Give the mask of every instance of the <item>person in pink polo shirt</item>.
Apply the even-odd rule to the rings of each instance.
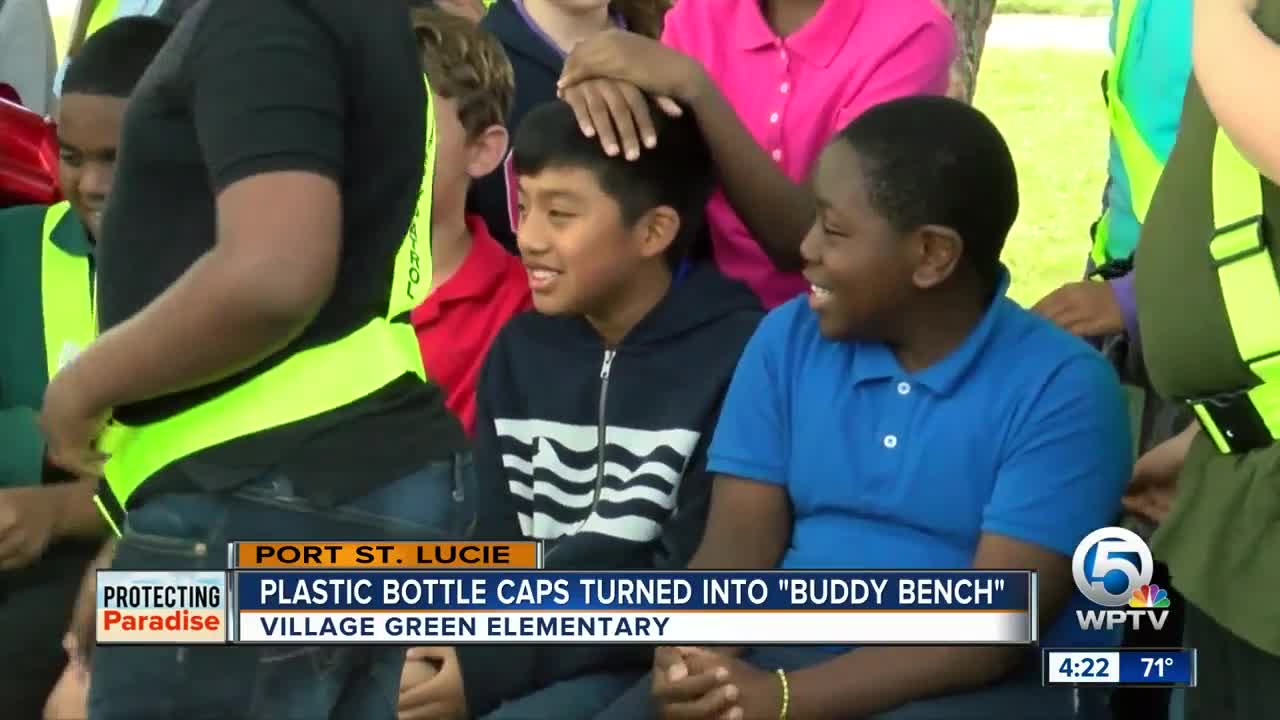
[[[799,245],[814,219],[813,198],[800,186],[825,143],[868,107],[907,95],[946,94],[955,47],[954,28],[946,11],[933,0],[698,0],[677,3],[667,15],[660,44],[623,31],[609,31],[590,37],[571,52],[560,80],[560,92],[577,110],[585,133],[598,133],[607,152],[633,155],[656,142],[639,91],[672,97],[692,107],[715,155],[722,186],[709,203],[708,214],[716,260],[724,273],[747,283],[770,309],[809,289],[800,273]]]

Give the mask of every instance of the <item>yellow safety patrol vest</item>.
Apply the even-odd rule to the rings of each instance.
[[[101,0],[96,6],[88,24],[85,35],[86,39],[114,20],[118,9],[119,0]],[[83,3],[91,0],[82,0]]]
[[[78,352],[91,342],[95,334],[95,324],[89,259],[68,253],[53,242],[53,231],[70,210],[69,202],[61,202],[50,207],[45,212],[42,231],[41,272],[42,315],[48,376],[51,380],[58,371],[72,360]]]
[[[219,396],[160,421],[138,426],[110,423],[100,442],[100,449],[109,455],[105,468],[105,487],[94,500],[116,535],[122,534],[122,522],[130,497],[148,479],[170,463],[228,441],[313,417],[364,398],[410,372],[426,380],[416,336],[407,314],[424,300],[431,285],[431,238],[432,184],[435,162],[435,118],[430,87],[427,82],[425,161],[419,193],[408,232],[397,253],[387,312],[344,337],[324,345],[306,349]]]
[[[1190,401],[1204,431],[1222,453],[1245,452],[1280,440],[1280,337],[1275,329],[1276,317],[1280,317],[1280,288],[1267,235],[1269,229],[1262,214],[1262,182],[1259,173],[1241,154],[1220,128],[1213,149],[1212,186],[1214,233],[1208,248],[1215,265],[1229,323],[1239,355],[1259,381],[1257,385]]]
[[[1126,65],[1125,58],[1133,18],[1138,0],[1120,0],[1116,16],[1116,44],[1112,67],[1106,75],[1105,94],[1110,128],[1129,182],[1132,208],[1138,222],[1143,223],[1164,165],[1141,135],[1120,96],[1121,79]],[[1112,257],[1108,250],[1109,240],[1110,212],[1109,208],[1094,225],[1091,258],[1097,268],[1112,261],[1128,259]]]

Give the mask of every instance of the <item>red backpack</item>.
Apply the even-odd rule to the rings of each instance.
[[[61,200],[58,178],[59,153],[55,127],[50,120],[5,97],[17,97],[8,86],[0,86],[0,208],[26,204],[52,204]]]

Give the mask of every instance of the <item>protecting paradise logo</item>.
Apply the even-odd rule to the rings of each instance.
[[[1166,608],[1170,606],[1170,602],[1167,591],[1154,584],[1140,586],[1139,590],[1135,590],[1128,604],[1132,608]]]

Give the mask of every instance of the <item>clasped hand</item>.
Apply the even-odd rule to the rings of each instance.
[[[406,660],[402,675],[398,706],[397,720],[463,720],[467,715],[467,707],[460,665],[455,649],[447,646],[411,648],[406,655]]]
[[[0,490],[0,571],[10,571],[25,568],[40,558],[54,538],[57,524],[56,508],[42,496],[43,486],[11,488]]]
[[[779,716],[781,709],[781,687],[775,673],[759,669],[740,659],[705,648],[691,647],[659,647],[655,653],[652,692],[660,710],[660,716],[666,720],[773,720]]]

